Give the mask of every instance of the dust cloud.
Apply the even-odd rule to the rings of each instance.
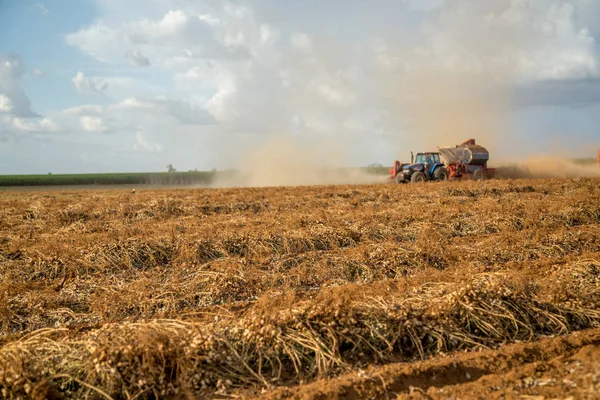
[[[505,163],[497,167],[497,177],[502,178],[521,178],[532,179],[555,178],[574,178],[585,177],[589,178],[600,177],[600,167],[597,163],[592,163],[585,165],[579,164],[571,160],[562,158],[556,158],[545,155],[527,158],[523,163]]]
[[[499,167],[500,176],[520,178],[600,176],[599,165],[580,165],[564,158],[566,148],[583,147],[571,134],[558,135],[562,144],[562,157],[556,158],[549,154],[538,156],[525,156],[525,161],[516,160],[505,143],[513,143],[516,148],[524,148],[535,140],[533,134],[519,137],[515,134],[515,112],[518,108],[517,88],[525,81],[536,75],[536,71],[528,71],[516,61],[515,53],[535,49],[544,39],[522,27],[506,23],[508,15],[502,1],[478,2],[455,1],[456,8],[450,5],[433,18],[436,24],[425,28],[422,40],[414,44],[411,51],[395,50],[410,55],[392,70],[376,78],[378,87],[384,94],[384,106],[391,110],[393,128],[402,133],[396,139],[395,147],[406,154],[405,141],[419,145],[418,151],[434,151],[439,146],[452,146],[473,138],[490,152],[490,167]]]
[[[387,181],[387,176],[377,175],[360,168],[344,166],[345,150],[342,143],[336,140],[319,137],[295,137],[288,135],[273,135],[265,143],[248,148],[243,155],[239,173],[226,177],[220,177],[213,183],[214,187],[236,186],[241,187],[296,186],[304,185],[365,184],[381,183]]]
[[[507,86],[493,83],[485,73],[472,73],[424,67],[409,71],[402,78],[402,96],[398,97],[394,106],[400,112],[394,113],[402,118],[400,124],[419,138],[424,150],[434,150],[439,146],[450,146],[461,143],[470,138],[475,138],[477,142],[492,149],[504,135],[508,125],[507,110],[509,102],[509,93]]]
[[[435,27],[426,28],[424,35],[413,43],[404,43],[402,48],[388,49],[396,41],[389,37],[386,57],[398,61],[392,69],[374,65],[362,69],[364,85],[376,93],[372,99],[357,86],[353,91],[339,92],[360,102],[354,110],[360,112],[374,104],[389,114],[388,119],[372,129],[385,127],[386,131],[396,133],[388,140],[398,158],[405,157],[411,151],[435,151],[438,146],[452,146],[472,138],[490,151],[490,167],[499,167],[502,173],[515,178],[600,176],[600,169],[596,166],[581,166],[567,160],[549,156],[525,157],[526,161],[511,162],[511,155],[503,154],[507,141],[522,149],[530,137],[518,137],[514,134],[515,90],[527,78],[524,70],[515,64],[515,55],[535,48],[537,39],[531,32],[506,23],[505,2],[471,3],[455,0],[432,17]],[[323,137],[295,137],[283,134],[273,136],[264,143],[245,149],[240,175],[226,182],[220,181],[217,185],[263,186],[370,183],[386,182],[386,176],[375,176],[358,169],[344,168],[349,154],[344,146],[344,132],[331,132],[330,140]],[[332,47],[326,52],[314,55],[323,64],[342,69],[340,58],[349,65],[360,64],[351,51],[340,47],[336,53]],[[298,113],[315,111],[321,107],[321,99],[294,92],[287,99]],[[298,71],[297,81],[308,79],[302,71]],[[326,54],[344,54],[344,57],[330,57]],[[463,4],[459,9],[451,7],[452,3]],[[506,160],[500,166],[495,160]]]
[[[512,90],[518,84],[519,72],[514,65],[508,65],[510,58],[505,49],[518,48],[530,40],[528,34],[493,22],[494,16],[502,11],[504,2],[469,2],[454,0],[434,13],[422,28],[422,37],[404,48],[394,48],[394,52],[403,54],[400,65],[378,78],[378,85],[385,94],[385,106],[392,111],[394,127],[402,133],[399,142],[408,136],[425,151],[433,151],[439,146],[451,146],[472,138],[491,151],[509,134],[511,127]]]

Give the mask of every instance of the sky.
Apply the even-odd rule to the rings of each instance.
[[[331,158],[341,166],[390,165],[394,159],[405,159],[410,151],[433,150],[439,145],[453,145],[472,137],[491,150],[491,161],[513,161],[541,155],[593,158],[600,145],[600,0],[306,0],[302,1],[256,0],[225,1],[207,0],[0,0],[0,174],[123,172],[164,171],[169,163],[179,170],[244,168],[258,158],[274,157],[284,163],[289,154],[279,152],[277,143],[286,143],[285,151],[318,162]]]

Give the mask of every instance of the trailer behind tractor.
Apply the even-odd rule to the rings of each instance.
[[[395,161],[393,167],[390,171],[390,178],[397,183],[404,183],[409,182],[416,183],[430,180],[439,181],[462,179],[484,180],[494,177],[496,169],[486,167],[489,159],[489,152],[484,147],[477,145],[474,139],[470,139],[462,143],[453,147],[438,147],[438,152],[418,153],[414,160],[411,152],[411,163],[404,164],[399,161]]]

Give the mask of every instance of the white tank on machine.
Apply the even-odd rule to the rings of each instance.
[[[477,145],[474,139],[469,139],[469,140],[459,145],[452,147],[438,147],[441,156],[447,164],[454,163],[461,163],[467,165],[477,165],[486,166],[489,159],[489,152],[483,146]]]

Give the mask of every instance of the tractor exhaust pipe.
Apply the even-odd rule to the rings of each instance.
[[[414,164],[414,155],[412,151],[411,152],[411,164]],[[599,164],[600,162],[600,149],[599,151]]]

